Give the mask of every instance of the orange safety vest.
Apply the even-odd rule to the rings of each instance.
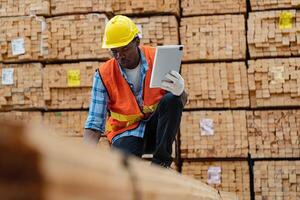
[[[105,133],[109,141],[111,142],[113,137],[126,131],[134,129],[138,127],[140,120],[147,118],[152,112],[154,112],[160,100],[165,94],[165,90],[158,88],[149,88],[150,83],[151,75],[155,53],[155,48],[145,46],[141,46],[140,50],[141,49],[144,54],[148,64],[148,69],[145,78],[143,87],[143,97],[144,105],[141,111],[137,101],[127,82],[123,76],[118,66],[117,61],[113,58],[103,64],[99,69],[99,74],[106,89],[108,93],[109,98],[108,107],[109,111],[109,115],[106,122],[106,128]]]

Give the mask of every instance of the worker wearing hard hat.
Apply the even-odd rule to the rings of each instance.
[[[85,125],[84,140],[87,143],[97,145],[101,134],[105,134],[112,146],[128,153],[141,157],[145,151],[152,151],[153,155],[152,163],[166,167],[170,166],[172,159],[171,155],[172,151],[172,144],[178,131],[180,124],[182,112],[187,96],[184,90],[184,81],[180,74],[174,71],[171,72],[165,76],[170,80],[164,82],[162,88],[150,88],[149,85],[155,53],[155,48],[147,46],[140,46],[139,30],[132,20],[125,16],[119,15],[112,18],[106,25],[102,48],[107,48],[111,51],[113,58],[104,63],[95,73],[92,90],[92,94],[88,117]]]

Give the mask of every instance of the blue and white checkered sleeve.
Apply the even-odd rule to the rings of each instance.
[[[88,116],[85,124],[85,128],[88,129],[94,129],[99,131],[104,134],[105,129],[105,125],[107,112],[108,96],[107,92],[100,77],[98,70],[95,73],[93,83],[91,94],[91,98]]]

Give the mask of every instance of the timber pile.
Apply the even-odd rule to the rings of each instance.
[[[153,14],[173,14],[179,17],[180,15],[180,9],[179,0],[154,0],[150,1],[146,0],[141,0],[137,1],[131,0],[112,0],[111,2],[111,6],[114,14],[136,15],[139,14],[139,15],[144,14],[142,15],[148,14],[146,15]]]
[[[66,60],[89,59],[100,59],[105,60],[110,58],[109,52],[101,47],[102,43],[102,39],[104,34],[104,29],[107,18],[104,14],[88,14],[86,15],[71,15],[55,17],[47,19],[48,32],[48,36],[50,39],[49,55],[48,53],[47,58],[49,60],[61,60],[66,61]]]
[[[247,114],[248,138],[249,142],[249,150],[252,158],[258,158],[300,158],[300,110],[269,110],[267,111],[248,111]]]
[[[181,3],[182,12],[183,16],[199,15],[216,14],[223,14],[242,13],[246,13],[246,0],[202,0],[198,1],[192,0],[182,0]]]
[[[40,108],[44,107],[43,97],[42,80],[42,65],[39,63],[30,63],[26,64],[10,64],[8,65],[0,64],[0,110],[19,109]]]
[[[300,58],[288,58],[286,59],[270,59],[252,60],[248,61],[249,65],[248,72],[248,82],[250,93],[250,103],[252,108],[259,107],[289,106],[298,106],[300,99]]]
[[[48,41],[46,31],[46,25],[44,17],[27,16],[22,17],[11,17],[1,18],[0,23],[0,60],[9,62],[11,61],[15,62],[26,61],[34,61],[41,60],[45,57],[43,56],[48,53]]]
[[[217,189],[225,191],[232,192],[236,193],[240,200],[250,200],[249,169],[247,161],[214,161],[210,162],[183,162],[182,170],[182,174],[190,176],[202,181]]]
[[[0,115],[0,120],[8,119],[14,121],[24,121],[26,122],[33,121],[37,123],[41,123],[43,119],[42,114],[41,112],[35,111],[27,112],[29,111],[12,111],[10,112],[1,112]]]
[[[184,61],[221,60],[229,60],[246,59],[246,40],[245,23],[245,19],[243,15],[216,15],[214,16],[209,16],[193,17],[181,18],[180,33],[181,42],[185,47],[183,58]]]
[[[141,43],[145,45],[156,46],[160,45],[164,45],[179,44],[178,22],[175,16],[151,16],[153,17],[133,18],[131,19],[135,22],[138,27],[140,31]]]
[[[183,64],[181,68],[181,73],[185,81],[186,89],[189,93],[188,102],[184,108],[236,108],[249,107],[249,92],[247,78],[247,71],[246,66],[244,62],[233,62],[231,63],[218,63],[196,64]]]
[[[51,0],[51,14],[54,15],[66,14],[83,13],[87,13],[96,12],[101,13],[106,12],[110,13],[112,11],[111,7],[111,3],[110,0],[83,0],[85,1],[79,0]]]
[[[54,132],[60,133],[64,136],[83,136],[84,127],[88,112],[86,111],[62,111],[60,112],[45,112],[43,118],[43,122],[50,127],[54,129]]]
[[[287,56],[300,55],[300,26],[299,22],[300,18],[300,12],[295,10],[286,10],[284,11],[273,11],[255,12],[249,13],[247,37],[248,37],[248,45],[250,53],[250,58],[268,57]]]
[[[50,0],[5,0],[1,0],[0,5],[1,3],[0,12],[0,17],[17,16],[23,16],[32,14],[39,15],[50,15]]]
[[[280,9],[287,8],[298,8],[300,5],[300,1],[298,0],[250,0],[251,8],[253,10],[262,10],[273,9],[277,9],[282,8]]]
[[[300,183],[300,160],[296,161],[258,161],[254,163],[254,186],[255,198],[256,200],[269,199],[289,199],[293,200],[300,199],[300,189],[299,191]]]
[[[45,104],[48,109],[57,109],[80,108],[88,108],[90,101],[92,84],[95,71],[99,67],[101,63],[97,62],[78,62],[80,63],[64,64],[51,64],[47,65],[44,69],[43,76],[43,88]]]
[[[81,145],[78,143],[68,142],[56,137],[52,134],[47,134],[47,129],[21,125],[14,122],[1,121],[0,124],[0,164],[1,174],[0,178],[1,188],[0,193],[2,199],[75,199],[129,199],[153,200],[164,199],[195,199],[218,200],[225,199],[221,197],[217,190],[199,181],[194,180],[171,171],[148,165],[135,159],[122,157],[118,154]],[[232,195],[228,200],[237,198]],[[175,192],[173,188],[177,188]]]
[[[230,157],[228,158],[239,157],[247,157],[248,149],[247,131],[246,122],[246,111],[195,111],[191,112],[183,112],[180,130],[181,150],[181,158],[210,158],[214,157],[219,158]]]

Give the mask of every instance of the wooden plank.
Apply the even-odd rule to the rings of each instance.
[[[43,120],[42,112],[36,111],[12,111],[8,112],[0,112],[0,118],[1,120],[8,119],[14,121],[22,121],[29,122],[34,121],[36,123],[41,123]]]
[[[246,13],[246,0],[203,0],[199,1],[191,0],[182,0],[181,2],[182,14],[184,16],[199,15],[214,14],[231,14],[236,13],[240,14],[242,13]]]
[[[182,171],[183,174],[193,177],[206,183],[215,188],[220,190],[229,192],[236,193],[238,197],[238,199],[243,200],[250,200],[250,190],[249,169],[247,161],[223,161],[201,162],[187,162],[183,162]]]
[[[272,9],[289,8],[298,8],[300,5],[300,1],[298,0],[262,0],[250,0],[251,8],[253,10],[263,10]]]
[[[186,89],[189,95],[188,102],[184,108],[243,108],[250,106],[249,99],[249,92],[247,78],[247,71],[246,66],[244,62],[234,62],[232,63],[220,63],[198,64],[183,64],[181,68],[181,73],[185,81]],[[216,94],[210,98],[209,95],[211,93]],[[210,73],[213,72],[213,75]]]
[[[299,134],[300,126],[300,110],[270,110],[266,111],[247,111],[247,126],[248,130],[249,150],[251,157],[256,158],[300,158],[300,132]]]
[[[248,151],[248,146],[246,122],[246,111],[193,111],[191,112],[183,112],[181,121],[180,134],[181,132],[180,139],[181,143],[180,148],[182,158],[220,158],[247,157]]]
[[[185,47],[183,59],[185,61],[217,60],[229,60],[246,59],[246,42],[245,19],[243,15],[216,15],[214,16],[209,16],[191,17],[181,18],[180,29],[180,36],[181,42]]]
[[[256,161],[254,164],[254,187],[255,199],[299,199],[300,197],[299,184],[300,186],[300,160],[296,161]]]
[[[298,106],[300,99],[300,73],[299,66],[300,58],[288,58],[286,59],[264,59],[252,60],[248,61],[249,66],[248,71],[248,82],[250,93],[250,103],[253,108],[259,107],[294,106]]]

